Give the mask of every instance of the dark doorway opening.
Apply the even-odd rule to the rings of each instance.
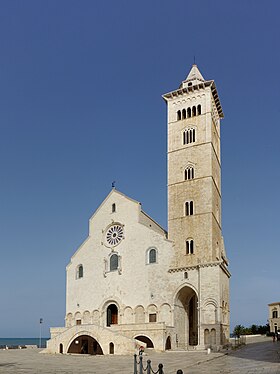
[[[103,355],[103,352],[101,347],[97,341],[93,338],[87,335],[83,335],[74,339],[70,345],[69,350],[68,348],[68,353],[81,354],[99,355]]]
[[[110,304],[107,309],[107,325],[108,327],[112,325],[113,324],[118,324],[118,309],[116,305],[114,304]]]
[[[111,342],[109,345],[109,352],[110,354],[114,354],[114,344]]]
[[[63,344],[60,344],[59,347],[59,353],[63,354]]]
[[[171,350],[171,340],[170,336],[168,336],[166,342],[165,346],[165,350]]]

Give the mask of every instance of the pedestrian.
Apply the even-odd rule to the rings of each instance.
[[[272,333],[272,337],[274,343],[275,341],[275,333]]]

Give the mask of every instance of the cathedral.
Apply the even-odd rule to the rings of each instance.
[[[47,343],[46,351],[52,353],[121,354],[135,353],[138,349],[171,350],[196,350],[209,348],[218,349],[229,341],[229,278],[228,263],[221,230],[221,169],[220,146],[220,121],[223,117],[223,112],[214,81],[204,79],[197,66],[193,65],[189,73],[177,89],[163,95],[167,108],[168,146],[168,232],[142,210],[140,203],[113,188],[89,220],[89,235],[72,256],[67,268],[65,327],[51,328],[51,338]]]

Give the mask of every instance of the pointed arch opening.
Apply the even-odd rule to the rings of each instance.
[[[177,341],[177,348],[187,349],[188,346],[194,346],[198,344],[198,310],[197,306],[198,300],[197,294],[192,288],[188,286],[183,286],[177,293],[175,299],[174,317],[175,325],[175,332],[177,335],[176,343]]]
[[[165,350],[171,350],[171,339],[169,335],[166,340],[165,346]]]

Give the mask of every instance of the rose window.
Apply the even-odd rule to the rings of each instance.
[[[112,246],[115,246],[120,243],[123,238],[124,238],[123,231],[123,227],[119,225],[113,225],[107,230],[106,237],[107,243]]]

